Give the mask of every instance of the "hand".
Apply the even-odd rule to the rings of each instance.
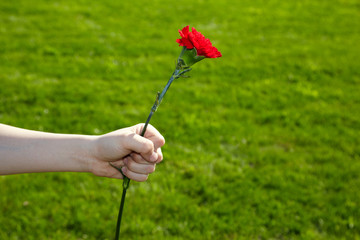
[[[140,134],[144,124],[139,124],[131,127],[118,130],[104,135],[98,136],[95,140],[95,149],[89,168],[94,175],[122,179],[123,177],[120,172],[109,164],[110,163],[115,166],[122,169],[122,172],[129,178],[136,181],[146,181],[149,174],[155,171],[155,165],[163,160],[161,148],[165,143],[163,136],[151,125],[148,126],[144,137],[141,137]]]

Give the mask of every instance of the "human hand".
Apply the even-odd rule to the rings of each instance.
[[[109,164],[109,163],[121,169],[124,174],[129,178],[136,181],[146,181],[149,174],[155,171],[156,164],[162,161],[163,159],[161,148],[165,143],[163,136],[151,125],[148,126],[144,137],[139,136],[145,124],[138,124],[134,126],[114,131],[104,135],[97,136],[94,142],[95,144],[92,160],[89,163],[89,168],[92,173],[98,176],[123,179],[123,177],[120,172]]]

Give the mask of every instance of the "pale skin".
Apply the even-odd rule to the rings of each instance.
[[[110,164],[122,169],[123,173],[129,178],[136,181],[146,181],[150,173],[154,172],[156,164],[163,160],[161,149],[165,142],[164,138],[153,126],[149,125],[143,138],[140,134],[144,124],[140,124],[130,127],[121,129],[99,136],[69,134],[59,134],[28,130],[0,124],[0,175],[47,172],[90,172],[98,176],[121,179],[123,178],[122,174]]]

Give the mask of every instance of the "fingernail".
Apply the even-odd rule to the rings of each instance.
[[[150,161],[153,162],[155,162],[157,160],[158,156],[159,155],[155,152],[154,151],[150,157]]]
[[[124,174],[126,171],[126,167],[122,167],[121,169]]]

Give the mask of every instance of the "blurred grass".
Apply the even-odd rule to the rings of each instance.
[[[165,160],[146,183],[132,183],[127,199],[122,234],[127,239],[359,239],[360,159],[359,139],[360,127],[360,61],[360,4],[357,0],[269,1],[235,1],[223,0],[169,2],[160,0],[146,1],[25,1],[0,1],[0,122],[24,128],[54,132],[90,134],[99,134],[145,121],[157,91],[162,89],[171,73],[180,50],[175,42],[177,30],[189,24],[204,33],[223,54],[221,59],[204,60],[193,68],[190,79],[179,79],[172,86],[151,123],[165,135],[167,143],[164,149]],[[7,176],[0,177],[0,239],[113,239],[122,182],[78,173],[48,173]]]

